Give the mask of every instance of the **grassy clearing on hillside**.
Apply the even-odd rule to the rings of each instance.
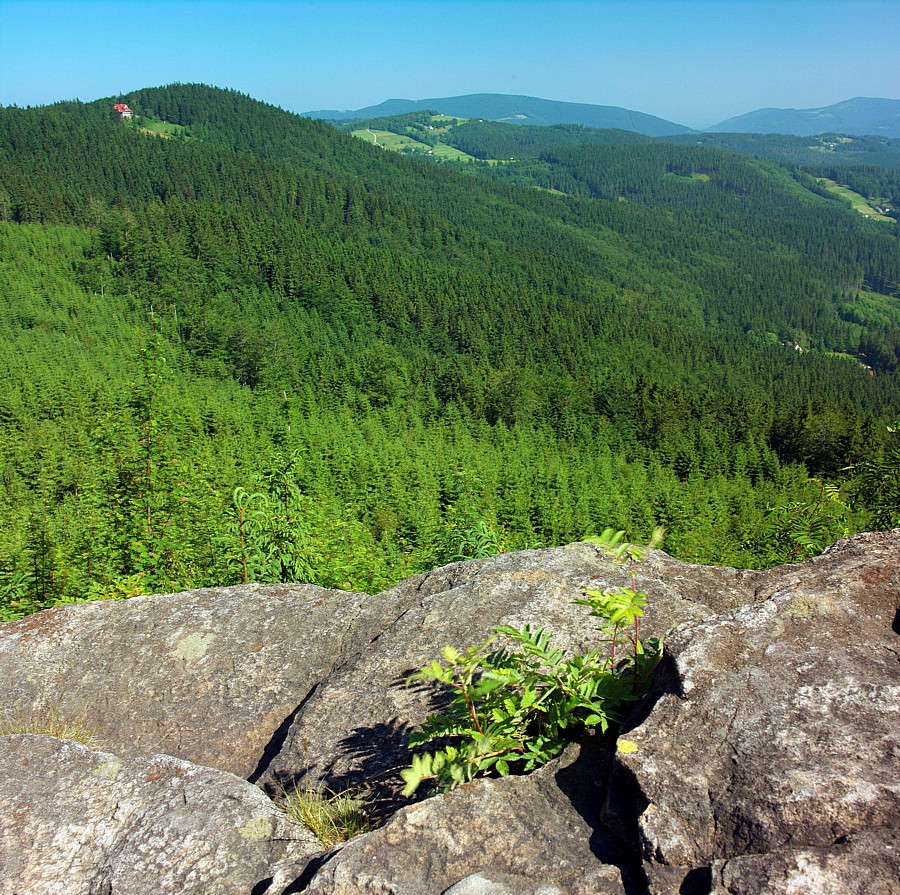
[[[391,118],[372,122],[373,127],[361,128],[351,131],[351,135],[390,150],[415,155],[429,156],[439,161],[451,160],[468,162],[475,161],[474,157],[461,150],[442,142],[443,136],[460,125],[465,123],[467,119],[456,116],[436,114],[410,122],[404,133],[379,128],[378,124],[393,126]],[[497,164],[495,160],[489,164]]]
[[[833,351],[822,351],[823,354],[830,357],[841,358],[852,362],[858,364],[867,370],[871,368],[858,357],[845,352]]]
[[[880,214],[868,204],[869,200],[846,187],[839,185],[835,181],[825,178],[817,178],[818,182],[824,185],[834,195],[850,203],[851,207],[860,213],[871,219],[893,223],[893,218]]]
[[[710,178],[709,174],[695,172],[689,175],[681,175],[674,172],[665,172],[664,177],[677,180],[695,182],[709,182]]]
[[[166,121],[157,121],[143,118],[142,125],[137,128],[144,132],[168,139],[175,137],[184,137],[185,127]]]
[[[432,124],[429,129],[436,135],[442,135],[447,133],[466,121],[467,119],[460,118],[452,116],[440,115],[435,115],[430,118]]]
[[[429,155],[439,159],[446,159],[468,161],[474,161],[473,157],[455,148],[439,142],[432,147],[409,136],[383,130],[360,129],[350,132],[353,136],[382,147],[393,151],[412,152],[416,154]]]
[[[411,148],[418,152],[427,152],[431,147],[408,136],[382,130],[361,129],[351,132],[353,136],[394,151],[400,151]]]
[[[474,157],[454,147],[441,143],[437,143],[433,148],[433,155],[438,158],[465,161],[475,161]]]

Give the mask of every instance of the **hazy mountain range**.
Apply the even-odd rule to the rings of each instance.
[[[830,132],[860,135],[900,136],[900,100],[877,98],[856,97],[827,107],[807,109],[783,109],[771,108],[761,109],[729,119],[707,129],[707,131],[741,133],[774,133],[807,136]]]
[[[614,128],[642,133],[651,136],[667,136],[691,132],[691,128],[650,115],[618,107],[556,101],[526,96],[497,94],[476,94],[460,96],[419,100],[391,99],[377,105],[353,111],[320,110],[304,113],[308,117],[336,120],[376,118],[430,109],[446,114],[523,125],[580,124],[595,128]]]
[[[650,136],[668,136],[696,132],[692,128],[651,115],[619,107],[565,102],[518,95],[492,94],[469,95],[418,100],[391,99],[377,105],[355,110],[317,110],[304,113],[307,117],[331,120],[370,119],[429,109],[445,114],[525,125],[579,124],[595,128],[615,128],[637,132]],[[858,97],[826,107],[810,109],[762,109],[726,120],[704,130],[714,132],[753,133],[777,133],[800,136],[828,133],[900,137],[900,100]]]

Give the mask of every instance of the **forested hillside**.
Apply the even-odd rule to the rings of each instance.
[[[479,159],[511,159],[538,158],[546,151],[568,146],[594,143],[613,144],[639,143],[644,145],[660,142],[692,147],[703,146],[803,167],[827,167],[844,169],[853,166],[876,166],[895,170],[900,169],[900,140],[883,137],[848,137],[838,134],[807,137],[763,134],[695,133],[652,138],[633,132],[610,129],[595,129],[577,125],[557,125],[552,127],[516,126],[503,123],[469,120],[452,129],[445,138],[446,142]],[[391,130],[406,128],[414,116],[399,116],[365,123],[369,126],[381,126]]]
[[[636,144],[647,146],[660,142],[693,148],[702,146],[779,162],[818,178],[828,178],[887,208],[886,212],[896,219],[900,214],[900,140],[883,137],[852,137],[836,134],[805,137],[765,134],[690,134],[653,138],[630,131],[588,128],[580,125],[516,126],[492,121],[449,119],[430,110],[337,125],[369,141],[379,133],[378,145],[410,153],[434,147],[433,160],[444,163],[456,152],[464,163],[452,167],[509,182],[537,185],[565,180],[551,176],[550,169],[559,161],[553,154],[560,148],[597,144],[617,146]],[[828,192],[806,181],[805,186],[827,197]],[[574,185],[576,195],[584,191],[580,185]],[[476,158],[487,165],[470,165]]]
[[[256,580],[302,580],[370,590],[459,556],[571,541],[610,525],[641,538],[661,523],[670,529],[666,549],[685,559],[756,565],[796,556],[795,527],[815,515],[817,540],[871,523],[881,506],[857,486],[848,465],[877,461],[900,408],[900,255],[895,227],[869,221],[818,193],[813,178],[718,150],[638,142],[558,147],[523,170],[493,166],[497,182],[394,154],[231,91],[177,84],[125,95],[138,118],[113,121],[110,101],[0,111],[0,350],[6,375],[1,389],[0,610],[7,617],[64,600]]]
[[[778,134],[730,133],[704,133],[666,137],[665,141],[681,145],[706,146],[759,157],[803,167],[831,166],[843,169],[852,166],[878,166],[895,170],[900,169],[900,139],[881,136],[848,136],[843,134],[827,133],[811,137],[801,137]]]

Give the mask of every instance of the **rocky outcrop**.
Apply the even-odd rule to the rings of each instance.
[[[307,891],[312,895],[369,895],[384,892],[411,894],[448,892],[499,895],[503,892],[582,895],[620,895],[624,892],[622,874],[634,873],[634,864],[600,827],[597,818],[609,756],[606,750],[571,747],[564,755],[527,777],[477,781],[441,796],[399,810],[382,828],[352,841],[321,867]]]
[[[649,595],[642,627],[643,636],[660,635],[682,623],[707,619],[731,608],[767,600],[777,593],[821,594],[865,609],[873,600],[873,587],[889,602],[893,586],[891,577],[872,583],[898,555],[897,537],[872,535],[851,539],[814,562],[759,571],[697,566],[677,561],[657,550],[641,564],[611,565],[600,549],[582,543],[554,549],[503,555],[487,560],[455,564],[403,582],[385,593],[406,609],[369,646],[321,684],[297,713],[283,746],[263,778],[273,790],[297,780],[339,788],[376,785],[379,798],[391,800],[396,768],[407,763],[406,734],[435,708],[428,689],[406,687],[407,676],[434,658],[445,643],[463,647],[483,641],[494,625],[543,625],[553,632],[555,644],[577,652],[596,645],[597,630],[582,608],[572,605],[586,587],[598,589],[632,584]]]
[[[756,895],[760,893],[791,895],[795,893],[835,893],[841,895],[895,895],[900,887],[900,836],[894,828],[861,833],[843,837],[832,846],[821,848],[784,848],[765,853],[714,862],[710,874],[712,895]]]
[[[0,736],[0,892],[42,895],[147,895],[151,893],[194,893],[198,895],[278,895],[301,874],[308,857],[322,848],[305,828],[288,820],[259,789],[231,774],[162,755],[124,759],[73,742],[42,736]]]
[[[900,866],[900,531],[851,537],[809,563],[756,572],[688,565],[656,552],[638,567],[617,567],[586,543],[460,563],[409,580],[373,598],[300,586],[228,588],[65,608],[0,627],[0,686],[5,712],[29,716],[44,706],[85,717],[116,756],[41,737],[0,737],[0,892],[57,891],[43,882],[76,868],[91,895],[112,892],[311,892],[338,895],[580,895],[584,893],[884,893],[897,891]],[[595,629],[575,600],[584,590],[632,582],[650,597],[643,634],[670,632],[653,688],[625,725],[626,750],[598,739],[577,746],[529,777],[477,781],[445,796],[400,806],[395,770],[408,762],[405,735],[433,706],[433,691],[405,686],[405,678],[450,643],[462,647],[484,640],[495,623],[546,625],[559,645],[581,651],[596,643]],[[281,818],[264,793],[227,773],[151,753],[162,751],[264,782],[271,794],[292,781],[362,786],[381,799],[382,827],[328,852]],[[263,828],[269,831],[254,842],[239,883],[212,872],[200,857],[248,840],[241,830]],[[153,889],[129,889],[128,865],[152,868]]]
[[[582,650],[593,642],[594,632],[582,609],[571,606],[585,586],[604,587],[627,582],[627,572],[609,563],[598,549],[584,544],[455,564],[411,579],[377,596],[322,589],[311,585],[241,586],[91,603],[49,610],[0,627],[0,714],[30,717],[51,711],[65,717],[86,717],[101,745],[122,756],[161,752],[257,779],[277,754],[277,770],[267,776],[274,791],[298,778],[339,785],[345,780],[357,783],[405,761],[405,730],[428,713],[428,699],[404,686],[406,674],[432,658],[446,642],[467,645],[485,639],[494,623],[540,623],[555,631],[559,644]],[[734,571],[689,565],[660,554],[654,560],[654,572],[639,579],[651,595],[650,625],[660,630],[710,613],[703,600],[729,587],[720,583]],[[351,743],[357,732],[366,742]]]
[[[283,722],[330,673],[376,637],[400,610],[390,596],[376,600],[368,595],[331,591],[309,585],[273,586],[252,585],[84,604],[45,611],[0,628],[0,689],[3,693],[1,714],[30,717],[50,711],[65,717],[85,717],[103,746],[120,755],[165,753],[248,777],[254,772]]]
[[[588,544],[574,544],[567,547],[502,555],[491,559],[457,563],[405,581],[385,593],[392,603],[406,607],[379,637],[318,687],[294,718],[283,747],[271,763],[263,781],[275,789],[298,780],[310,785],[324,784],[336,788],[376,785],[378,797],[390,801],[395,794],[396,768],[408,764],[407,733],[437,707],[431,690],[406,687],[407,676],[435,658],[446,643],[461,648],[482,642],[497,624],[545,626],[554,636],[554,644],[572,651],[584,651],[598,645],[598,631],[584,608],[572,604],[589,588],[600,589],[631,584],[631,571],[637,574],[637,586],[648,593],[648,611],[642,627],[646,635],[660,634],[682,622],[711,616],[715,607],[753,599],[755,586],[745,572],[680,563],[658,551],[645,565],[624,567],[611,563],[601,549]]]
[[[782,570],[780,585],[765,602],[745,606],[704,621],[681,626],[668,638],[666,661],[647,700],[654,705],[644,722],[624,735],[639,748],[619,758],[608,810],[619,824],[631,805],[641,806],[636,821],[651,892],[677,892],[689,875],[696,879],[715,867],[715,882],[724,891],[785,891],[829,867],[855,868],[869,893],[879,889],[862,842],[900,833],[900,642],[895,625],[900,602],[900,564],[895,540],[866,538],[833,550],[804,567]],[[882,851],[883,891],[900,881],[900,853]],[[837,575],[833,559],[842,553],[844,560]],[[773,878],[761,889],[760,879],[771,872]]]

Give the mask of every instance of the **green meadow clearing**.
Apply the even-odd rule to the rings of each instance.
[[[475,161],[474,157],[456,148],[443,143],[437,143],[433,148],[433,156],[443,159],[466,161]]]
[[[166,139],[184,136],[185,127],[166,121],[143,118],[139,129],[143,131]]]
[[[880,214],[870,205],[868,199],[844,186],[839,185],[835,181],[825,178],[817,178],[818,182],[822,184],[832,193],[838,197],[850,203],[852,208],[870,218],[877,220],[893,223],[893,218]]]
[[[686,175],[679,174],[675,172],[665,172],[664,177],[669,179],[696,182],[709,182],[710,178],[708,174],[704,173],[696,172]]]
[[[352,135],[368,142],[398,151],[406,147],[413,147],[418,151],[426,151],[431,147],[411,137],[394,133],[390,131],[383,130],[361,129],[352,132]]]
[[[417,154],[431,155],[439,159],[469,161],[475,160],[472,156],[446,144],[438,142],[432,147],[411,137],[384,130],[360,129],[351,132],[352,136],[383,147],[393,151],[413,151]],[[446,116],[437,116],[442,118]]]
[[[900,327],[900,299],[890,295],[869,291],[857,292],[855,299],[847,301],[842,305],[841,312],[846,319],[863,326],[878,325],[890,328]]]

